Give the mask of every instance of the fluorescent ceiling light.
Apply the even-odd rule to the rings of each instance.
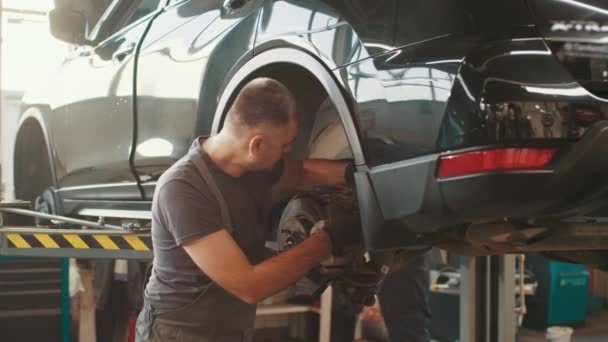
[[[607,15],[608,15],[608,10],[603,9],[598,7],[583,3],[573,0],[559,0],[559,1],[567,3],[573,5],[589,10]]]
[[[585,89],[581,87],[573,88],[553,88],[537,87],[525,86],[526,91],[533,93],[537,93],[549,95],[553,95],[576,96],[585,96],[589,94]]]
[[[548,51],[530,50],[521,50],[519,51],[513,51],[509,52],[509,55],[549,55],[552,53]]]

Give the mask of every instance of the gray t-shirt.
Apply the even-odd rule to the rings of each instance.
[[[233,177],[223,172],[200,148],[204,137],[199,137],[193,143],[188,154],[182,158],[164,172],[157,183],[152,205],[152,237],[154,256],[152,272],[144,294],[154,308],[164,310],[174,309],[191,303],[211,281],[196,265],[182,247],[185,242],[211,234],[227,227],[222,220],[219,203],[193,163],[193,158],[203,158],[225,199],[233,225],[232,235],[251,263],[256,264],[263,260],[265,240],[269,227],[267,220],[269,208],[271,187],[278,179],[282,171],[282,162],[271,172],[248,173],[238,178]]]

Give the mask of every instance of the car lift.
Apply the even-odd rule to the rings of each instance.
[[[98,222],[89,221],[42,213],[30,210],[31,203],[20,201],[0,202],[0,256],[17,256],[98,259],[100,258],[149,260],[153,258],[150,230],[132,225],[117,226],[104,223],[104,218],[99,218]],[[513,280],[515,276],[515,255],[463,258],[460,269],[461,278],[460,291],[460,341],[479,342],[515,342],[516,329],[515,290]],[[34,218],[66,223],[76,228],[60,229],[35,225]],[[286,308],[271,308],[259,310],[258,314],[293,313],[307,311],[293,307]],[[319,312],[328,318],[331,314],[331,291],[325,291],[322,308]],[[329,341],[329,322],[321,322],[320,341]]]
[[[148,260],[152,258],[151,240],[149,230],[140,229],[135,225],[116,226],[104,223],[102,218],[97,222],[88,221],[48,214],[32,211],[30,202],[17,201],[4,202],[0,203],[0,258],[6,259],[15,257],[62,258],[61,313],[61,340],[65,342],[70,341],[70,315],[65,313],[70,308],[68,289],[68,258],[93,259],[133,259]],[[94,316],[86,312],[86,318],[81,319],[80,324],[81,338],[90,341],[94,340],[95,325]],[[85,288],[92,288],[91,278],[92,274],[90,270],[86,270],[86,275],[83,279]],[[36,225],[36,218],[48,221],[49,226]],[[87,290],[87,302],[94,302],[94,294]]]
[[[19,257],[37,257],[91,259],[122,259],[151,260],[153,256],[150,232],[150,228],[142,228],[134,224],[127,224],[120,226],[106,224],[101,216],[97,222],[77,219],[56,215],[47,214],[31,210],[31,202],[19,201],[2,201],[0,205],[0,256]],[[312,306],[284,304],[258,305],[257,316],[284,314],[293,314],[310,312],[320,314],[319,342],[330,342],[331,304],[331,287],[321,295],[321,309]],[[35,225],[35,218],[46,220],[55,223],[63,223],[70,228],[55,228],[48,226]],[[303,331],[296,318],[294,333]]]

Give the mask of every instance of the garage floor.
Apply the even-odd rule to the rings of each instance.
[[[587,320],[586,326],[581,328],[576,328],[572,337],[571,342],[604,342],[608,341],[608,310],[605,310],[601,316],[596,317],[590,316]],[[517,337],[517,342],[546,342],[544,331],[525,329],[521,329]],[[380,339],[360,339],[355,342],[384,341]]]
[[[602,315],[598,317],[590,317],[587,319],[587,323],[585,327],[575,329],[574,333],[571,340],[573,342],[604,342],[608,340],[608,311],[604,311]],[[542,342],[546,341],[544,338],[545,332],[522,329],[518,335],[517,342]]]

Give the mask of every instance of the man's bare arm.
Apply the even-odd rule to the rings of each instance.
[[[227,231],[224,229],[204,237],[187,242],[184,246],[185,250],[203,272],[223,288],[245,302],[254,303],[280,291],[301,278],[329,255],[331,250],[329,236],[325,233],[315,234],[296,246],[276,256],[256,265],[251,265],[246,256]]]
[[[346,184],[345,176],[345,172],[348,162],[331,160],[315,159],[309,160],[286,160],[283,173],[279,181],[274,187],[279,189],[300,190],[307,191],[319,186],[334,186]]]

